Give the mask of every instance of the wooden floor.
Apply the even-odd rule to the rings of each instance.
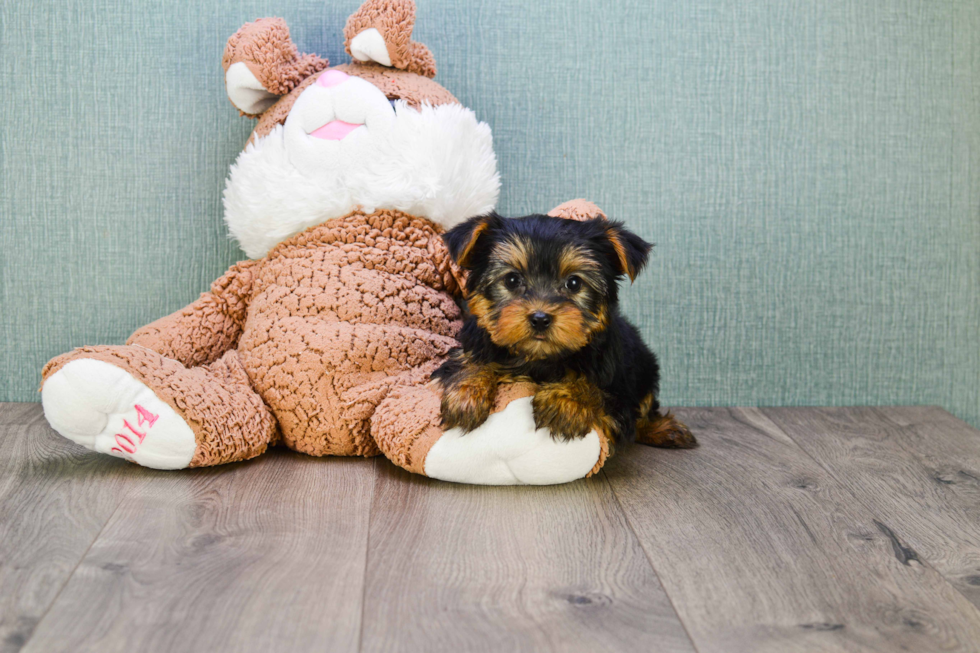
[[[56,436],[35,404],[1,404],[0,409],[0,651],[591,651],[979,651],[980,639],[980,433],[938,408],[761,409],[678,409],[703,444],[697,451],[668,451],[636,446],[620,452],[598,477],[560,487],[494,488],[453,485],[410,475],[381,459],[315,459],[279,450],[248,463],[186,472],[157,472],[85,451]]]

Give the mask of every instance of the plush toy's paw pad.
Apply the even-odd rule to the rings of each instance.
[[[483,425],[467,434],[458,428],[447,431],[432,446],[425,458],[425,474],[430,477],[455,482],[491,485],[542,485],[563,483],[586,477],[597,463],[601,452],[601,445],[598,433],[594,429],[579,439],[564,441],[555,440],[548,430],[535,428],[530,396],[511,401],[500,411],[492,414]]]
[[[555,438],[566,440],[584,437],[601,420],[601,404],[597,399],[586,396],[579,396],[575,393],[576,388],[561,384],[543,385],[534,396],[532,404],[536,428],[548,429]]]
[[[637,424],[637,442],[648,445],[665,448],[693,448],[698,446],[698,442],[687,426],[675,418],[670,412],[663,415],[655,414],[647,418],[641,419]]]
[[[68,363],[45,381],[42,390],[42,403],[45,415],[51,426],[61,435],[91,450],[126,459],[146,467],[161,469],[180,469],[188,466],[196,450],[195,434],[180,416],[145,385],[120,368],[102,361],[90,359],[77,359]]]

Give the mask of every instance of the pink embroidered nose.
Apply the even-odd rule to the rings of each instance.
[[[327,88],[335,86],[342,83],[350,77],[343,72],[338,70],[328,70],[321,74],[317,81],[317,84]]]

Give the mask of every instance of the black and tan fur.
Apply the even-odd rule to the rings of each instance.
[[[599,218],[581,221],[538,215],[508,220],[494,214],[469,220],[443,236],[455,261],[469,272],[465,294],[466,319],[459,337],[462,344],[432,376],[443,386],[442,417],[444,428],[476,429],[492,412],[499,383],[522,380],[534,381],[539,386],[532,401],[536,426],[550,429],[554,437],[568,439],[583,437],[595,427],[617,442],[639,441],[657,446],[694,447],[697,442],[688,429],[669,414],[660,415],[658,402],[659,368],[655,355],[644,344],[636,328],[618,313],[618,281],[624,274],[634,279],[646,262],[650,245],[618,223]]]

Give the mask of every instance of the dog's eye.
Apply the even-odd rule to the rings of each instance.
[[[521,278],[519,274],[512,272],[504,276],[504,283],[505,287],[509,290],[514,290],[518,288],[521,284]]]
[[[582,283],[580,278],[573,275],[568,278],[565,283],[565,286],[568,291],[575,293],[579,291],[581,287]]]

